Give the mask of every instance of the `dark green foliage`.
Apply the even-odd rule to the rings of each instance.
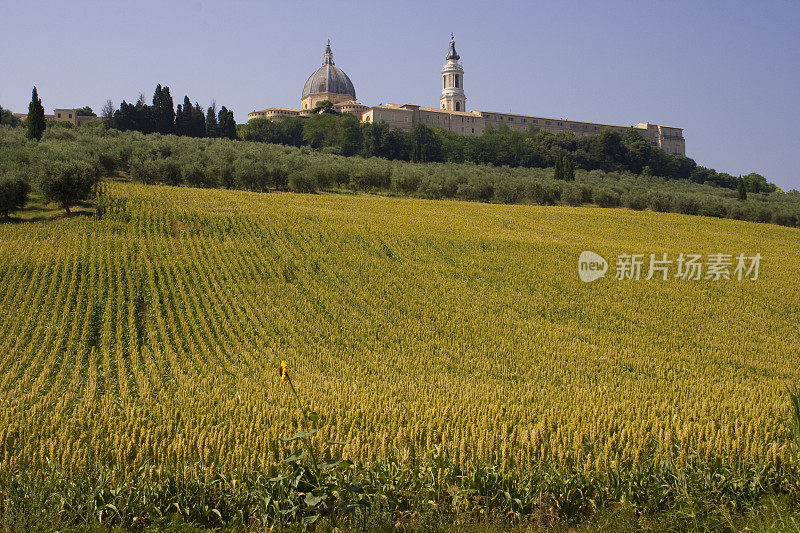
[[[123,131],[138,131],[144,133],[176,134],[181,136],[200,137],[221,137],[236,138],[236,125],[233,119],[233,114],[225,108],[217,114],[215,103],[208,109],[212,116],[208,118],[198,103],[191,104],[189,97],[185,96],[183,103],[177,106],[177,110],[173,110],[173,100],[168,87],[158,84],[155,90],[151,106],[147,105],[142,94],[135,105],[123,101],[118,110],[114,110],[113,105],[110,100],[104,105],[103,114],[106,119],[106,126]]]
[[[790,227],[796,227],[800,226],[800,211],[792,211],[788,209],[779,209],[772,212],[769,222]]]
[[[264,163],[249,157],[244,157],[236,160],[233,173],[234,182],[237,187],[247,190],[256,191],[267,191],[271,185],[268,175],[268,171]]]
[[[555,180],[563,180],[563,163],[564,159],[561,155],[555,158],[554,171],[554,176],[553,176]]]
[[[283,120],[274,122],[266,119],[254,119],[241,126],[239,136],[242,140],[286,145],[300,147],[303,143],[303,123],[304,119],[296,118],[290,118]]]
[[[153,95],[152,110],[152,118],[153,122],[152,127],[153,131],[162,134],[170,134],[175,132],[175,115],[172,97],[168,86],[162,87],[158,84]]]
[[[494,201],[508,204],[521,202],[525,197],[525,190],[524,183],[520,180],[512,180],[500,180],[493,186],[494,194]]]
[[[318,184],[315,176],[305,172],[297,171],[291,173],[288,179],[288,186],[290,191],[305,193],[315,193],[318,189]]]
[[[608,208],[609,207],[617,207],[621,205],[621,199],[619,194],[615,191],[605,188],[597,188],[593,194],[593,201],[600,207]]]
[[[41,100],[38,96],[37,88],[34,85],[32,92],[32,98],[29,107],[26,121],[27,123],[27,137],[30,139],[40,140],[46,128],[45,115]]]
[[[184,98],[183,104],[179,104],[176,112],[175,133],[180,136],[192,136],[192,114],[193,108],[187,95]]]
[[[727,211],[721,199],[714,198],[705,198],[699,201],[699,206],[697,212],[698,215],[705,216],[723,218],[727,215]]]
[[[143,133],[149,133],[153,131],[152,116],[152,108],[145,103],[143,95],[140,96],[136,104],[130,104],[123,100],[118,110],[114,112],[112,126],[116,129],[123,131],[139,131]]]
[[[10,213],[24,207],[27,203],[30,190],[30,186],[26,180],[22,178],[5,175],[0,175],[0,215],[7,219],[10,217]]]
[[[93,112],[92,108],[88,106],[83,107],[75,110],[76,115],[79,116],[98,116]]]
[[[205,173],[203,167],[196,163],[192,163],[183,167],[181,171],[182,179],[189,185],[197,187],[203,187],[205,180]]]
[[[323,100],[316,103],[314,107],[313,112],[319,114],[319,113],[340,114],[333,108],[333,104],[328,100]]]
[[[11,111],[0,106],[0,125],[7,125],[13,127],[17,127],[21,125],[22,121],[14,115]]]
[[[537,182],[532,182],[525,185],[525,196],[526,200],[539,205],[555,205],[560,195],[560,189],[557,185]]]
[[[216,105],[214,101],[211,106],[207,109],[206,118],[205,129],[206,137],[210,138],[214,138],[219,137],[219,128]]]
[[[397,129],[392,129],[384,122],[375,124],[363,124],[363,139],[362,154],[367,157],[379,157],[392,160],[397,160],[410,161],[412,148],[410,134],[404,131]]]
[[[573,161],[568,157],[565,156],[563,159],[564,160],[563,165],[563,179],[566,181],[574,181],[575,177],[575,169]]]
[[[647,194],[643,191],[631,191],[623,196],[623,202],[624,206],[630,209],[635,210],[643,210],[647,208],[648,204],[648,199]]]
[[[743,177],[746,191],[754,193],[769,193],[775,191],[775,185],[768,183],[765,177],[755,173],[750,173]]]
[[[316,165],[311,171],[316,181],[317,186],[322,189],[327,189],[347,185],[350,181],[350,174],[348,170],[345,166],[331,162],[330,164]]]
[[[237,139],[236,123],[234,117],[233,112],[228,110],[224,105],[219,112],[218,120],[220,135],[220,137],[231,139]]]
[[[679,213],[691,215],[699,214],[700,204],[696,198],[686,195],[680,195],[674,199],[674,211]]]
[[[374,158],[346,157],[325,152],[339,153],[338,138],[347,127],[357,126],[366,144],[370,138],[377,142],[376,149],[388,153],[397,148],[388,145],[391,131],[385,124],[358,124],[351,118],[322,114],[323,119],[338,120],[334,142],[320,151],[262,143],[156,135],[146,136],[134,131],[123,133],[115,130],[55,127],[49,127],[35,149],[25,143],[22,129],[0,128],[0,174],[22,168],[41,168],[53,161],[77,160],[108,176],[129,172],[132,179],[147,183],[235,188],[266,192],[276,190],[308,191],[349,189],[353,190],[431,198],[454,198],[482,202],[583,205],[593,202],[605,206],[623,206],[638,210],[647,207],[655,211],[672,211],[758,222],[769,222],[794,227],[800,226],[800,193],[748,192],[747,200],[738,200],[735,191],[707,184],[620,172],[575,169],[575,181],[554,180],[552,169],[545,169],[431,162],[418,164]],[[243,136],[300,134],[305,119],[291,119],[283,122],[253,121],[241,127]],[[409,141],[399,144],[411,157],[411,134],[396,130],[394,134]],[[444,146],[451,141],[449,132],[430,131]],[[131,109],[135,114],[137,105],[122,105],[120,112]],[[562,168],[566,167],[567,156],[561,153]]]
[[[740,175],[737,181],[737,189],[738,199],[743,201],[747,199],[747,192],[746,187],[744,181]]]
[[[362,190],[366,190],[388,188],[391,182],[391,174],[390,167],[382,165],[370,165],[358,169],[351,174],[351,184],[356,188]]]
[[[98,180],[97,169],[84,161],[76,160],[65,161],[59,160],[47,161],[40,170],[37,184],[46,201],[57,203],[69,214],[70,207],[89,199],[93,188]]]
[[[438,162],[444,160],[443,150],[441,140],[434,134],[433,130],[420,122],[417,122],[412,125],[410,134],[411,152],[411,162]]]
[[[121,131],[128,131],[136,129],[138,121],[136,115],[136,106],[129,104],[124,100],[120,103],[120,108],[113,114],[113,127]]]
[[[456,193],[457,198],[466,200],[487,202],[495,196],[494,183],[492,179],[477,172],[475,175],[471,176],[463,183],[459,183]]]
[[[351,156],[360,152],[362,144],[362,134],[361,125],[358,119],[349,113],[344,115],[338,135],[337,144],[341,150],[341,155],[347,156]]]
[[[144,95],[140,94],[137,101],[134,114],[135,120],[133,129],[146,134],[154,132],[153,125],[152,108],[146,104]]]
[[[303,144],[332,153],[347,155],[358,153],[367,157],[379,157],[394,160],[421,162],[445,161],[457,163],[468,162],[498,166],[541,168],[553,166],[557,179],[567,181],[574,179],[576,169],[644,173],[649,175],[686,180],[734,189],[737,181],[729,175],[700,167],[691,158],[667,153],[653,146],[633,127],[621,133],[607,129],[594,136],[577,137],[571,133],[554,134],[533,128],[527,133],[511,130],[504,124],[495,129],[489,125],[481,136],[467,136],[414,123],[410,132],[391,128],[385,123],[353,124],[350,114],[319,113],[308,119],[290,119],[273,122],[258,118],[241,127],[241,139],[298,146]],[[283,128],[290,121],[296,134],[289,138]],[[762,183],[753,175],[754,187],[765,187],[766,180]]]
[[[191,118],[191,136],[201,138],[206,136],[206,116],[197,101],[192,109]]]
[[[573,161],[568,156],[559,156],[555,158],[554,175],[554,179],[566,181],[574,181],[575,175],[575,170]]]
[[[305,143],[313,148],[320,148],[334,146],[338,146],[343,122],[340,117],[327,113],[319,113],[311,117],[305,119],[303,130],[303,139]]]
[[[584,194],[582,189],[579,185],[571,184],[565,184],[562,189],[561,199],[564,203],[571,206],[581,206],[584,202]]]
[[[649,207],[654,211],[659,212],[667,212],[672,209],[673,203],[671,196],[660,193],[651,193],[648,203]]]
[[[268,162],[250,157],[243,157],[235,161],[233,174],[235,183],[240,187],[248,190],[265,192],[271,189],[281,189],[286,187],[288,183],[288,171],[278,164]]]

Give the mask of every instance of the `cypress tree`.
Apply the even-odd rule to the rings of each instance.
[[[554,178],[557,180],[563,180],[563,158],[560,156],[558,156],[555,161],[554,170]]]
[[[129,104],[124,100],[120,103],[120,108],[113,114],[113,127],[121,131],[135,130],[136,126],[136,109],[133,104]]]
[[[139,97],[135,106],[135,130],[145,134],[151,133],[153,130],[153,124],[152,109],[146,103],[144,95],[140,93]]]
[[[571,158],[565,156],[563,166],[564,164],[563,173],[563,179],[566,181],[574,181],[575,173],[574,167],[574,163]]]
[[[219,113],[219,120],[220,136],[235,140],[237,136],[236,129],[236,125],[233,113],[224,106],[223,105]]]
[[[30,139],[40,140],[46,127],[44,114],[44,110],[36,88],[34,85],[32,92],[32,99],[29,107],[27,119],[27,137]]]
[[[192,136],[201,138],[206,136],[205,127],[206,118],[202,109],[197,101],[192,111]]]
[[[153,98],[152,114],[153,124],[153,131],[163,134],[169,134],[174,133],[175,127],[175,113],[173,107],[173,101],[169,91],[169,87],[166,86],[162,88],[158,83]]]
[[[212,101],[212,105],[208,109],[206,115],[206,122],[205,124],[206,136],[210,138],[214,138],[219,136],[216,103]]]
[[[747,199],[747,192],[743,178],[740,175],[737,181],[737,187],[738,199],[743,201]]]
[[[183,116],[182,104],[178,104],[175,115],[174,131],[176,135],[185,135],[182,131],[182,126],[184,121]]]
[[[182,113],[178,116],[176,116],[176,135],[187,136],[192,135],[192,114],[193,108],[187,95],[185,96],[182,108]]]

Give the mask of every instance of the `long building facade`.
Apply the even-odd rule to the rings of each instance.
[[[349,77],[334,63],[329,41],[324,53],[323,64],[307,80],[302,92],[300,109],[284,108],[269,108],[249,113],[248,120],[262,118],[277,120],[293,117],[308,117],[314,114],[316,104],[328,100],[337,111],[354,115],[363,122],[370,123],[384,122],[391,127],[409,131],[414,123],[420,122],[430,127],[440,128],[463,135],[482,135],[487,128],[505,125],[511,130],[526,131],[533,127],[554,133],[570,132],[577,136],[597,135],[604,130],[623,132],[629,127],[637,129],[652,145],[672,154],[685,155],[685,141],[682,128],[642,122],[629,126],[614,125],[490,111],[466,111],[466,94],[464,90],[464,70],[455,46],[455,39],[451,36],[450,46],[442,71],[442,87],[439,109],[411,104],[386,104],[370,107],[357,102],[354,86]]]

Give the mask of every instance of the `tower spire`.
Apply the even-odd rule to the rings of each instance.
[[[446,60],[454,60],[459,61],[460,57],[456,51],[455,46],[454,36],[451,31],[451,35],[450,46],[449,51],[446,57]]]
[[[330,45],[330,39],[328,39],[327,42],[326,48],[324,53],[323,64],[324,65],[334,65],[333,56],[332,51]]]
[[[455,42],[453,33],[451,33],[451,39],[449,45],[449,51],[446,57],[446,63],[442,70],[442,91],[440,99],[440,105],[441,109],[464,112],[466,109],[466,98],[463,87],[463,68],[459,61],[460,57],[455,48]]]

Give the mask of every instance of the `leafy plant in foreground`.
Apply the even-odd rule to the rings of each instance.
[[[291,436],[279,439],[285,443],[297,442],[302,448],[295,451],[283,461],[289,466],[288,471],[269,480],[277,485],[288,481],[290,490],[287,498],[292,505],[280,511],[283,515],[293,520],[300,519],[306,524],[314,523],[321,517],[329,517],[335,524],[337,514],[355,511],[357,506],[368,507],[369,501],[362,486],[348,483],[348,471],[352,470],[353,463],[344,459],[329,458],[321,463],[318,458],[324,450],[318,449],[312,440],[318,431],[320,417],[317,412],[306,409],[291,379],[286,361],[282,361],[280,371],[281,381],[288,383],[302,414],[302,429]],[[348,444],[344,442],[328,441],[326,444],[329,451],[332,446]]]

